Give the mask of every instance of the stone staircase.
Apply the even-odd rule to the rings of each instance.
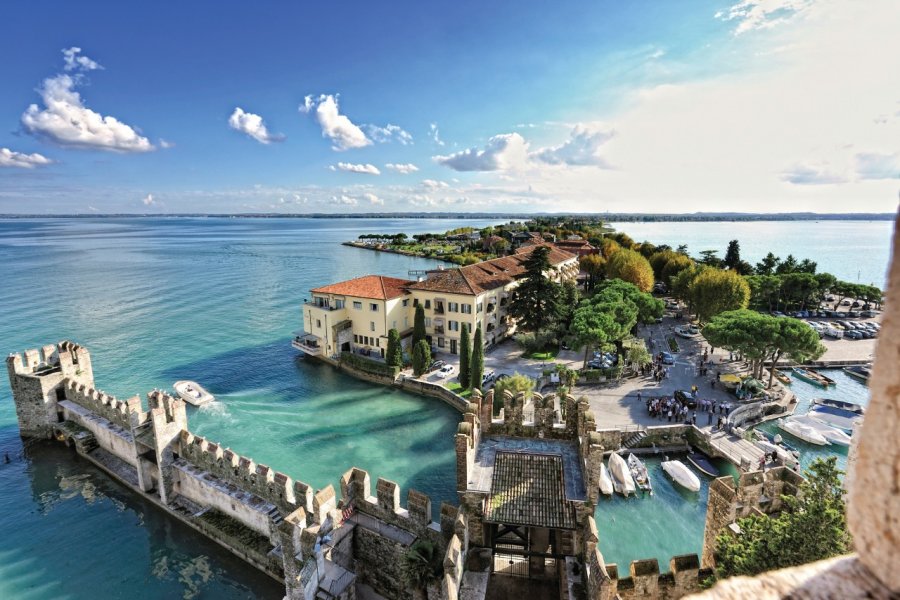
[[[575,556],[575,545],[573,532],[569,530],[562,530],[557,533],[558,536],[557,541],[557,553],[570,556]]]
[[[276,526],[283,522],[284,519],[280,512],[277,508],[273,506],[267,513],[270,520]]]
[[[637,431],[624,440],[622,444],[622,448],[632,448],[641,442],[648,435],[646,431]]]

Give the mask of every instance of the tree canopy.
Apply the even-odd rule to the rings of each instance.
[[[413,346],[412,358],[412,362],[414,374],[418,377],[426,371],[431,362],[431,350],[427,340],[422,339]]]
[[[647,292],[653,288],[654,282],[654,274],[650,263],[643,255],[633,250],[622,248],[609,257],[606,268],[607,277],[611,279],[617,278],[635,285],[640,291]]]
[[[805,473],[806,479],[795,496],[782,496],[785,508],[776,516],[751,516],[737,520],[741,533],[733,534],[729,528],[721,532],[716,539],[716,577],[723,578],[739,575],[752,576],[770,570],[800,565],[850,552],[851,538],[846,526],[844,497],[839,472],[836,466],[836,457],[832,456],[826,459],[816,459]]]
[[[388,331],[388,339],[385,360],[386,364],[393,366],[402,366],[403,362],[401,339],[398,331],[394,327]]]
[[[713,268],[709,268],[699,273],[690,284],[688,291],[691,305],[701,323],[707,322],[711,317],[724,311],[742,309],[748,306],[750,295],[750,288],[745,279],[733,271],[725,271]]]
[[[462,323],[460,327],[459,364],[458,380],[462,388],[465,389],[469,387],[470,377],[470,359],[472,348],[469,333],[469,327],[467,323]]]
[[[520,328],[526,331],[538,332],[549,328],[559,315],[560,285],[551,280],[547,274],[551,268],[549,258],[550,248],[546,246],[539,246],[533,250],[524,264],[526,276],[513,291],[508,310],[509,314],[518,320]]]
[[[476,327],[473,342],[473,346],[469,370],[470,384],[471,389],[476,390],[480,390],[482,386],[484,367],[484,349],[482,332],[480,322]]]
[[[414,349],[418,344],[419,342],[426,339],[425,315],[423,306],[421,304],[417,304],[415,308],[414,319],[414,326],[411,343]]]

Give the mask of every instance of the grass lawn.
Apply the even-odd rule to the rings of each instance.
[[[546,361],[555,359],[559,351],[559,348],[552,348],[548,349],[544,349],[544,350],[531,353],[523,353],[522,358]]]
[[[471,389],[467,389],[463,390],[461,384],[455,381],[453,382],[449,382],[444,385],[449,390],[459,395],[464,398],[468,399],[471,395]]]

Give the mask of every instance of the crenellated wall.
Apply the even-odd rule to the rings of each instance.
[[[148,413],[142,411],[142,404],[139,396],[134,396],[124,401],[120,401],[116,397],[95,389],[90,385],[67,377],[63,382],[65,394],[65,399],[74,402],[98,416],[127,430],[141,425],[147,421]]]

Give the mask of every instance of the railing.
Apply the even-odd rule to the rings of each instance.
[[[437,304],[436,304],[434,308],[435,315],[436,314],[444,314],[445,312],[443,305]]]
[[[306,302],[305,305],[314,308],[316,308],[327,311],[343,310],[345,308],[344,306],[338,307],[331,306],[327,304],[320,304],[312,302]]]
[[[292,347],[311,355],[318,355],[322,353],[322,347],[312,343],[299,337],[295,337],[292,341]]]
[[[444,334],[444,327],[442,326],[434,326],[434,332],[438,334]]]

